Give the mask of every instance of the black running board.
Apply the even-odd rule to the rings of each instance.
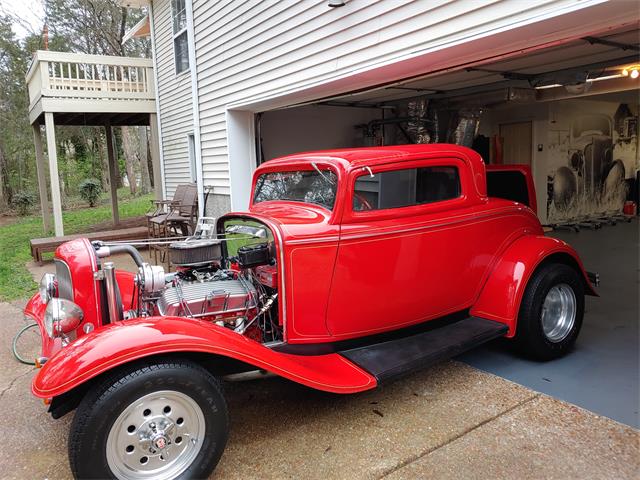
[[[436,329],[407,337],[343,351],[339,353],[377,378],[379,383],[415,370],[429,366],[462,353],[474,347],[504,335],[508,330],[508,326],[497,322],[475,317],[470,317]]]

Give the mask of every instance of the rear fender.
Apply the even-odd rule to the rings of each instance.
[[[336,393],[352,393],[375,388],[376,379],[337,353],[315,356],[301,356],[276,352],[248,338],[212,323],[179,317],[148,317],[119,322],[108,325],[82,337],[61,350],[45,363],[34,379],[31,389],[36,397],[49,398],[61,395],[110,370],[130,362],[155,355],[179,352],[196,352],[229,357],[313,388]]]
[[[471,315],[489,319],[504,323],[510,328],[506,337],[513,337],[516,331],[517,317],[526,286],[532,274],[543,262],[552,260],[567,264],[579,270],[584,280],[586,294],[597,296],[579,257],[573,248],[566,243],[560,240],[540,235],[528,235],[519,238],[509,246],[495,265],[481,292],[477,301],[470,311]]]

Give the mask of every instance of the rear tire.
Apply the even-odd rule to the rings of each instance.
[[[529,280],[520,306],[515,339],[521,352],[535,359],[544,361],[561,357],[571,350],[575,343],[582,325],[584,313],[584,281],[576,270],[565,264],[551,263],[538,268]]]
[[[81,402],[71,425],[68,450],[71,469],[75,478],[88,479],[106,478],[169,479],[207,478],[219,461],[225,447],[229,430],[227,408],[219,381],[199,365],[191,361],[171,359],[137,363],[114,372],[93,387]]]

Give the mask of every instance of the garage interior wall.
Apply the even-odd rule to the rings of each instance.
[[[372,120],[381,118],[383,110],[375,108],[362,108],[319,105],[310,105],[301,107],[266,112],[262,114],[261,123],[261,132],[263,159],[267,160],[285,155],[312,150],[357,147],[365,145],[362,130],[355,128],[356,125],[365,124]]]

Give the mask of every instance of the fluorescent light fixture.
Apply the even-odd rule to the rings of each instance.
[[[554,84],[539,86],[535,87],[535,89],[540,90],[554,88],[564,86],[561,84],[556,83]]]
[[[595,78],[591,79],[587,79],[587,82],[595,82],[599,81],[612,79],[619,78],[623,76],[622,74],[614,74],[612,75],[602,76]]]
[[[624,74],[618,73],[619,74],[608,75],[586,80],[587,83],[591,83],[600,81],[613,79],[622,77]],[[564,86],[561,84],[556,83],[554,84],[539,86],[535,87],[535,89],[540,90],[548,89],[553,88],[562,87]],[[636,78],[640,76],[640,72],[636,70],[636,75],[637,76],[633,77],[633,69],[630,73],[632,78]]]

